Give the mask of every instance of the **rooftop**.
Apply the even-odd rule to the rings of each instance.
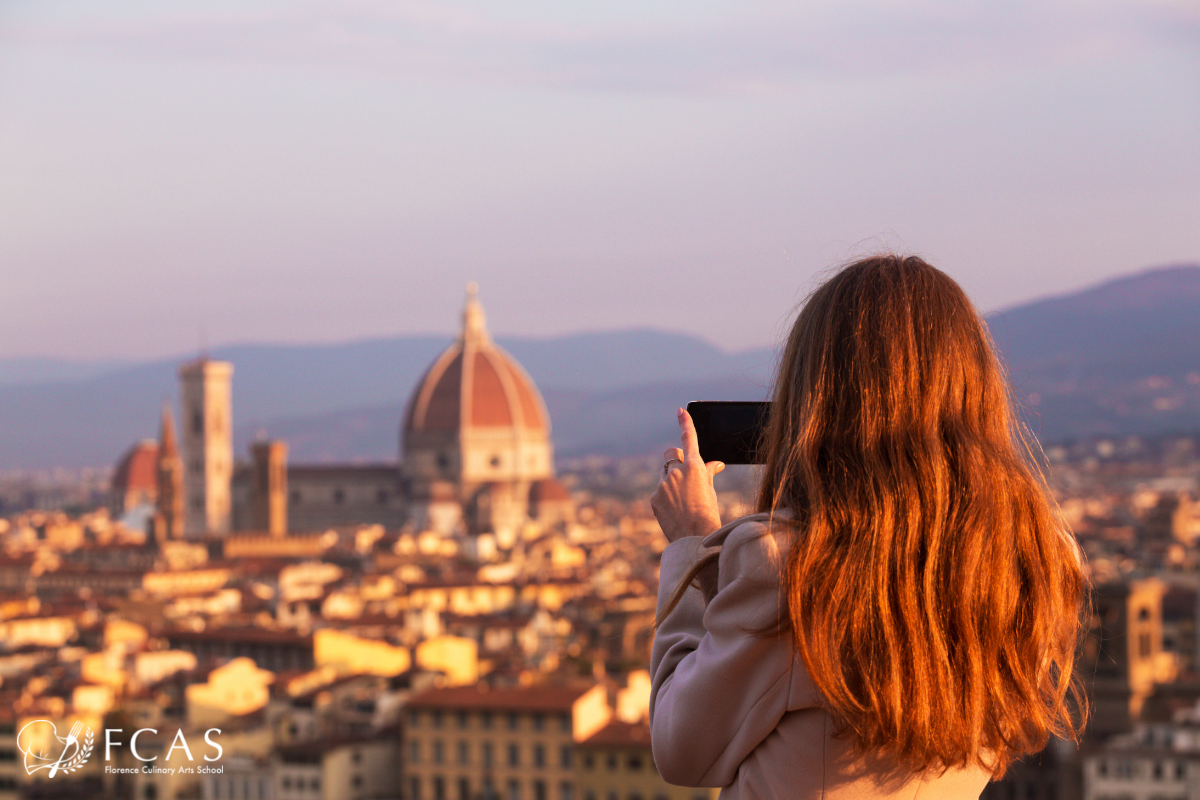
[[[593,683],[567,684],[542,684],[530,686],[493,688],[481,683],[474,686],[437,688],[427,690],[412,697],[408,707],[416,709],[470,710],[541,712],[570,712],[575,701],[593,687]]]

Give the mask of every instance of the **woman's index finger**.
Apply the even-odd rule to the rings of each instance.
[[[693,457],[699,460],[698,438],[693,421],[686,409],[680,408],[677,413],[681,432],[681,438],[682,448],[684,452],[685,460],[691,460]]]

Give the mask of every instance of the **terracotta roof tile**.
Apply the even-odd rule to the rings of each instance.
[[[490,687],[481,683],[474,686],[437,688],[427,690],[411,698],[408,704],[410,708],[421,709],[565,712],[570,711],[575,701],[592,688],[593,684],[544,684],[522,687]]]
[[[112,479],[112,489],[117,492],[126,492],[140,489],[155,491],[157,487],[157,473],[158,445],[152,440],[143,440],[134,445],[126,452],[118,463]]]

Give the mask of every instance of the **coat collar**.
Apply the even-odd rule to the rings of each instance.
[[[713,548],[722,546],[725,540],[732,531],[744,523],[753,522],[768,523],[772,516],[770,512],[757,512],[730,521],[714,532],[704,537],[701,543],[705,548]],[[773,514],[782,519],[792,519],[792,514],[789,508],[779,508]]]

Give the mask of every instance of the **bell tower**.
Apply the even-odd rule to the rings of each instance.
[[[184,475],[185,529],[189,535],[201,535],[205,533],[228,533],[231,525],[231,484],[233,465],[231,392],[232,363],[201,358],[180,367]]]
[[[156,525],[161,527],[155,531],[163,540],[182,538],[184,527],[183,465],[178,451],[173,421],[169,403],[164,403],[162,412],[157,465],[157,516]]]

